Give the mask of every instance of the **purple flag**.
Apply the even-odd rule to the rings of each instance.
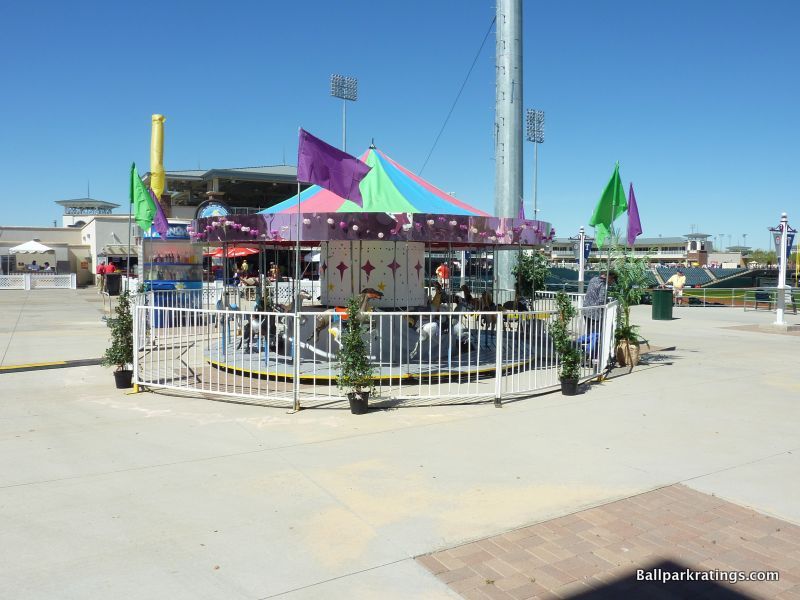
[[[629,189],[628,210],[627,241],[629,246],[633,247],[636,237],[642,233],[642,229],[632,183],[631,184]]]
[[[297,177],[299,181],[317,184],[343,198],[350,200],[359,206],[363,208],[363,200],[359,187],[359,183],[367,174],[371,168],[358,159],[332,146],[310,134],[301,128],[299,135]]]
[[[156,211],[154,216],[152,225],[162,239],[166,239],[169,228],[168,222],[164,214],[159,201],[152,189],[148,189],[152,200],[155,206]]]

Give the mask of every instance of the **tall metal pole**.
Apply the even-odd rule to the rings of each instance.
[[[578,293],[584,293],[585,267],[585,253],[584,249],[585,245],[585,230],[582,225],[579,230],[579,263],[578,286]]]
[[[538,189],[538,143],[534,143],[534,172],[533,195],[533,199],[534,207],[533,213],[534,219],[538,220],[538,201],[537,197]]]
[[[779,273],[777,291],[776,325],[784,325],[785,299],[785,293],[787,269],[787,249],[788,227],[788,220],[787,215],[784,211],[781,216],[780,226]]]
[[[346,144],[346,103],[347,101],[343,99],[342,102],[342,110],[343,126],[342,131],[343,143],[342,148],[345,153],[347,149]]]
[[[519,214],[520,203],[523,195],[522,181],[523,99],[522,71],[523,66],[522,49],[522,0],[498,0],[496,11],[496,103],[495,126],[495,213],[497,217],[516,218]],[[513,289],[512,257],[510,252],[495,253],[494,265],[498,287],[504,289]]]

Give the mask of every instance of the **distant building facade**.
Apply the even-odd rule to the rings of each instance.
[[[633,250],[634,256],[647,257],[652,264],[681,264],[689,266],[708,266],[731,267],[745,266],[749,248],[739,246],[730,248],[726,251],[715,251],[710,234],[692,233],[681,236],[649,238],[637,238]],[[576,242],[568,238],[556,238],[547,249],[551,262],[556,264],[576,262]],[[594,244],[589,257],[590,262],[608,259],[608,245],[599,250]]]

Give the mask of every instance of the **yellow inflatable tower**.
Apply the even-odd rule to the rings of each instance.
[[[150,186],[157,198],[160,200],[165,188],[165,171],[163,161],[164,133],[164,127],[165,117],[160,114],[153,114],[152,118],[150,168],[151,173],[150,178]]]

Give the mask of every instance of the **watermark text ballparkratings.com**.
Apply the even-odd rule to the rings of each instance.
[[[636,574],[637,581],[650,581],[664,583],[682,581],[704,581],[734,583],[748,581],[779,581],[779,571],[765,571],[718,570],[696,571],[690,569],[674,570],[655,568],[649,570],[637,569]]]

